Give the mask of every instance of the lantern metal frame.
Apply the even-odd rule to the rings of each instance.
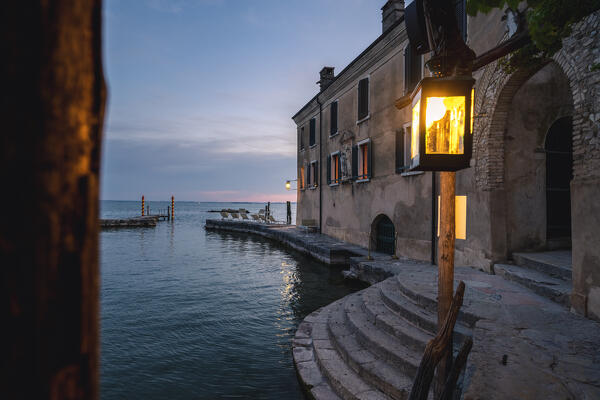
[[[413,126],[411,130],[411,160],[409,171],[456,171],[470,167],[470,161],[472,154],[473,137],[471,132],[472,92],[475,81],[472,77],[426,77],[421,80],[411,95],[411,119]],[[426,154],[426,112],[427,104],[426,99],[430,97],[465,97],[465,111],[463,145],[463,154]],[[412,119],[412,111],[417,103],[420,102],[418,127],[419,153],[413,158],[412,150],[414,136],[412,132],[415,123]]]

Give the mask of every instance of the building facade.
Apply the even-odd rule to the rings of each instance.
[[[598,67],[600,52],[599,15],[597,11],[575,25],[571,36],[564,40],[562,49],[541,67],[507,73],[497,60],[476,71],[472,167],[457,173],[457,222],[456,263],[493,272],[493,265],[511,258],[514,252],[567,248],[573,251],[573,289],[570,303],[577,312],[600,320],[600,101],[600,73]],[[298,190],[297,225],[317,225],[322,233],[378,251],[424,260],[436,260],[438,178],[436,173],[406,171],[409,162],[411,113],[405,99],[427,72],[424,63],[429,55],[419,56],[410,47],[405,27],[403,1],[389,0],[382,9],[383,33],[339,74],[335,76],[333,67],[322,68],[320,75],[320,91],[294,115],[298,138]],[[479,55],[510,37],[512,29],[501,10],[468,18],[464,12],[464,1],[457,1],[456,16],[468,45]]]

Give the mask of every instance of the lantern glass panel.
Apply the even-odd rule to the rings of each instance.
[[[411,138],[411,159],[415,158],[415,157],[419,152],[419,134],[420,112],[420,100],[413,106],[412,113]]]
[[[471,103],[470,122],[470,133],[473,134],[474,113],[474,89],[472,89],[471,92]]]
[[[425,150],[427,154],[464,154],[464,145],[465,123],[466,112],[465,107],[466,103],[465,96],[451,96],[447,97],[426,97],[426,113],[425,117],[426,121],[426,137]]]

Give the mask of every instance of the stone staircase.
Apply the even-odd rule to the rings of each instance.
[[[567,307],[570,307],[570,295],[572,287],[572,275],[571,252],[566,250],[532,253],[513,253],[513,260],[514,264],[494,264],[494,273],[528,288],[537,294],[543,296]]]
[[[316,399],[407,399],[427,342],[432,339],[437,326],[436,302],[409,289],[397,278],[391,278],[348,296],[316,311],[307,317],[299,327],[293,342],[293,354],[299,377],[309,395]],[[475,321],[474,317],[460,313],[455,330],[455,352],[470,333]]]

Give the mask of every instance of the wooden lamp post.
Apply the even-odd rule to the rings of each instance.
[[[469,167],[472,150],[473,79],[472,71],[475,54],[465,43],[459,31],[452,2],[441,0],[413,0],[406,3],[406,26],[411,45],[421,54],[431,51],[433,55],[427,63],[433,77],[424,78],[417,86],[411,96],[412,125],[411,130],[411,171],[440,171],[440,220],[438,250],[438,327],[440,331],[452,305],[454,278],[455,216],[455,171]],[[439,395],[451,368],[452,360],[452,340],[449,340],[449,349],[437,367],[436,391]]]

